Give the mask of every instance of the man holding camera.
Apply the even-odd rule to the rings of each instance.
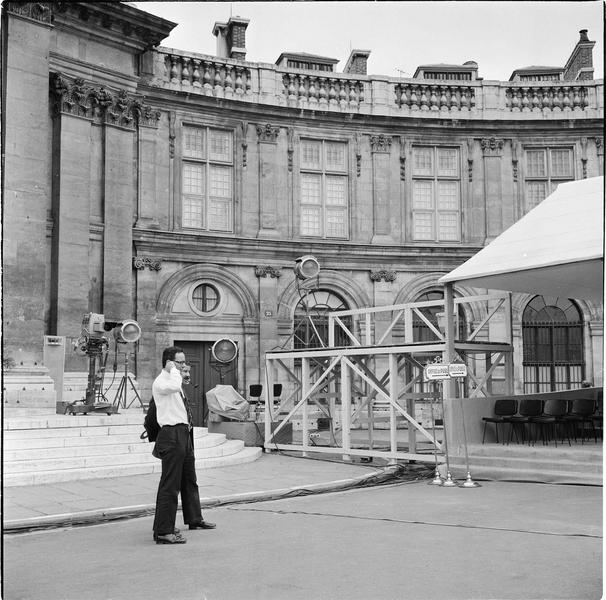
[[[184,523],[188,525],[190,530],[215,528],[215,524],[206,521],[202,518],[195,466],[193,439],[193,427],[187,402],[182,390],[183,374],[190,374],[183,350],[175,345],[163,350],[162,361],[163,370],[153,382],[152,391],[156,406],[158,423],[161,428],[155,443],[154,455],[162,460],[162,472],[157,494],[153,537],[157,544],[186,544],[186,540],[175,526],[179,492],[181,496]]]

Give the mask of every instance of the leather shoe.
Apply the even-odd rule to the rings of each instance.
[[[189,524],[189,528],[190,530],[201,529],[212,529],[216,528],[216,524],[208,522],[203,520],[204,521]]]
[[[183,544],[187,541],[182,535],[178,534],[170,534],[162,535],[158,534],[155,538],[156,544]]]
[[[173,533],[174,535],[178,536],[180,535],[180,531],[179,529],[175,527]],[[153,535],[154,542],[155,540],[156,542],[158,535],[154,530]]]

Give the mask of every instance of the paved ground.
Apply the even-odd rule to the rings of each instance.
[[[155,545],[151,539],[152,515],[87,527],[56,528],[5,536],[3,568],[5,600],[146,600],[157,597],[179,600],[490,600],[596,600],[602,596],[602,491],[601,487],[492,482],[470,489],[429,486],[425,480],[336,492],[207,508],[204,516],[218,524],[217,530],[186,532],[187,544],[173,547]],[[256,469],[268,469],[269,482],[280,484],[287,471],[308,470],[306,478],[325,469],[334,469],[335,476],[370,473],[366,467],[327,464],[269,455],[248,469],[252,480]]]
[[[27,486],[8,487],[4,489],[4,531],[8,533],[30,528],[87,523],[110,519],[145,515],[153,513],[159,474],[150,474]],[[198,480],[203,508],[228,503],[273,498],[310,492],[331,491],[390,477],[394,469],[367,464],[308,459],[275,453],[268,453],[251,463],[226,467],[198,470]]]

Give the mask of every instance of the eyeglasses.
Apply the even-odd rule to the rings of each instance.
[[[186,361],[185,360],[181,361],[174,360],[173,362],[177,364],[181,364],[182,365],[186,364]]]

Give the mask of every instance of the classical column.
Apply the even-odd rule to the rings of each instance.
[[[392,137],[381,135],[374,135],[370,137],[372,158],[373,180],[373,243],[391,242],[392,222],[390,202],[391,198],[391,185],[392,171],[390,162]]]
[[[503,223],[502,190],[503,186],[502,177],[501,161],[504,142],[502,139],[492,137],[481,139],[480,143],[483,151],[484,175],[484,185],[486,216],[486,242],[489,242],[496,238],[503,230]]]
[[[52,259],[50,329],[53,334],[74,337],[79,335],[83,315],[90,310],[89,294],[91,278],[89,252],[90,237],[91,127],[93,112],[89,86],[81,79],[70,80],[55,74],[51,81],[51,90],[55,98],[53,184],[53,212],[54,222]],[[81,363],[68,354],[66,363],[74,368]]]
[[[278,224],[278,199],[280,195],[285,195],[287,191],[285,185],[281,186],[278,169],[278,148],[277,139],[281,128],[271,125],[256,125],[258,140],[259,188],[259,205],[260,209],[259,222],[259,236],[277,236],[279,233],[277,228]]]
[[[48,77],[49,46],[52,33],[51,15],[48,6],[42,3],[5,2],[2,7],[4,24],[3,31],[3,67],[5,67],[2,111],[5,119],[3,153],[3,286],[3,358],[14,360],[17,365],[31,366],[42,361],[44,335],[53,332],[46,330],[47,266],[49,259],[48,235],[51,198],[49,147],[50,143]]]

